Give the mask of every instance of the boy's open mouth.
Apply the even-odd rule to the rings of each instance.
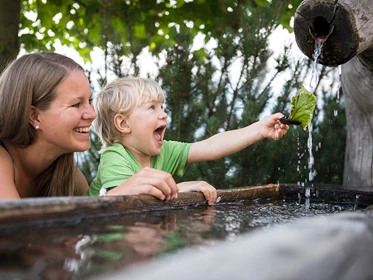
[[[163,141],[162,136],[164,131],[166,127],[167,126],[161,126],[157,128],[154,132],[154,137],[156,141],[160,144],[162,144]]]

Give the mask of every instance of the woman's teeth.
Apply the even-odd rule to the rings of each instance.
[[[87,128],[76,128],[72,129],[76,132],[83,133],[89,133],[90,131],[90,127],[85,127]]]

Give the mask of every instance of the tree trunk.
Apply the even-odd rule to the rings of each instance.
[[[342,88],[345,98],[347,126],[346,152],[345,157],[344,185],[356,187],[370,187],[373,192],[373,97],[373,48],[354,58],[342,66],[342,73],[341,80]]]
[[[347,130],[346,153],[344,171],[344,185],[356,189],[363,189],[370,188],[373,192],[373,58],[373,6],[371,0],[342,0],[338,1],[332,0],[304,0],[297,10],[294,22],[294,31],[297,44],[304,54],[312,59],[315,43],[324,43],[318,62],[328,66],[335,66],[343,64],[341,82],[345,100],[347,123]]]
[[[5,0],[0,0],[0,73],[6,64],[18,55],[19,47],[18,32],[19,30],[20,18],[21,0],[11,0],[13,1]]]

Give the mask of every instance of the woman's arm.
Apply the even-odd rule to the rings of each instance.
[[[76,167],[77,169],[77,174],[76,172],[77,180],[77,186],[79,195],[83,195],[87,193],[89,186],[85,176],[84,175],[78,167]]]

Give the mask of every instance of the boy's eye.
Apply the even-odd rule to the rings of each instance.
[[[154,109],[153,110],[156,108],[154,107],[156,106],[152,105],[151,104],[150,109]]]

